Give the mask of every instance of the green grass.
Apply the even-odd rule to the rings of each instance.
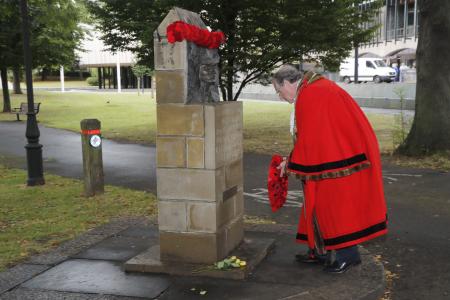
[[[134,93],[65,93],[37,91],[35,94],[36,102],[42,102],[41,111],[38,116],[39,121],[46,126],[76,131],[80,130],[80,121],[85,118],[98,118],[102,123],[102,133],[107,138],[150,144],[155,144],[156,128],[156,107],[155,102],[148,93],[140,96]],[[289,120],[292,107],[286,103],[257,101],[245,101],[244,106],[244,151],[269,154],[276,152],[289,153],[292,143],[289,131]],[[394,127],[394,116],[369,114],[368,117],[372,124],[379,139],[381,152],[391,152],[393,148],[392,128]],[[12,95],[13,107],[26,100],[26,95]],[[9,114],[0,114],[0,120],[15,120],[15,115]]]
[[[438,170],[443,171],[450,171],[450,151],[445,151],[437,153],[428,156],[420,157],[414,157],[414,158],[403,156],[397,155],[390,157],[384,157],[385,160],[395,164],[407,167],[416,168],[425,168]]]
[[[35,102],[42,102],[38,120],[43,124],[50,127],[66,129],[78,132],[80,129],[80,123],[81,119],[94,118],[101,120],[102,132],[104,137],[119,140],[125,140],[153,144],[155,143],[156,129],[156,110],[155,101],[151,99],[150,94],[146,94],[139,96],[134,93],[68,93],[35,91]],[[26,95],[12,95],[12,107],[18,107],[21,102],[26,102]],[[0,120],[7,120],[14,121],[16,115],[0,113]]]
[[[60,88],[61,86],[60,81],[33,81],[33,87],[46,88]],[[86,81],[87,80],[65,80],[64,84],[65,88],[74,88],[89,87],[89,86]],[[26,84],[24,83],[23,82],[21,86],[24,91],[26,88]]]
[[[100,120],[102,124],[102,133],[104,137],[116,140],[134,142],[153,145],[156,141],[156,104],[149,93],[140,96],[135,93],[67,93],[40,91],[35,91],[35,102],[41,102],[41,110],[38,116],[40,123],[49,127],[60,128],[78,132],[80,128],[80,120],[87,118],[95,118]],[[289,122],[292,106],[282,102],[254,101],[244,101],[244,151],[265,154],[271,154],[275,153],[288,154],[292,146],[292,142],[289,130]],[[399,120],[394,115],[366,114],[378,138],[380,149],[383,154],[391,154],[398,142]],[[393,162],[401,165],[450,170],[450,155],[446,153],[422,159],[397,157]],[[26,95],[12,95],[12,107],[18,107],[20,102],[26,102]],[[0,113],[0,121],[14,121],[16,115],[5,113]],[[0,108],[4,105],[0,100]]]
[[[248,101],[244,103],[244,150],[252,152],[270,154],[276,152],[283,154],[288,154],[292,147],[292,139],[289,132],[289,122],[292,106],[286,103],[258,102],[252,102]],[[392,152],[393,148],[392,128],[394,128],[394,117],[390,115],[368,114],[367,116],[372,125],[379,140],[380,148],[383,153],[388,153]]]
[[[142,215],[150,217],[156,213],[155,198],[153,194],[118,187],[106,186],[104,195],[88,198],[82,197],[83,187],[82,181],[46,174],[46,185],[34,187],[26,187],[26,171],[8,168],[0,163],[0,271],[32,255],[54,247],[63,241],[70,239],[89,229],[107,222],[113,217]]]

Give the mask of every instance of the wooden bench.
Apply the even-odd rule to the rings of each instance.
[[[11,112],[12,114],[16,114],[17,118],[17,121],[20,121],[19,115],[26,115],[28,111],[28,103],[22,103],[21,102],[20,107],[14,108],[13,109]],[[42,103],[34,103],[34,113],[37,114],[39,113],[40,105]]]

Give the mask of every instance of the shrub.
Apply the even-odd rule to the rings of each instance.
[[[87,83],[91,86],[97,86],[98,84],[98,77],[88,77],[86,80]]]

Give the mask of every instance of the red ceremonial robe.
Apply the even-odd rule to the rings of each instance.
[[[305,201],[301,213],[297,238],[298,242],[308,243],[309,247],[314,248],[313,216],[315,216],[326,250],[338,249],[358,244],[386,233],[387,217],[382,178],[380,157],[377,139],[371,126],[361,109],[350,95],[333,82],[323,78],[312,80],[310,74],[306,74],[301,84],[295,106],[295,111],[297,134],[296,142],[290,156],[287,168],[303,180]]]

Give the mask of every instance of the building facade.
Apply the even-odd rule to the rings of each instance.
[[[365,44],[359,46],[359,56],[368,56],[372,55],[383,58],[389,63],[396,62],[400,62],[411,67],[415,64],[415,55],[417,46],[419,22],[419,13],[418,0],[385,0],[384,4],[377,14],[373,23],[364,24],[364,26],[378,25],[378,28],[371,40]],[[372,1],[368,1],[363,5],[362,9],[370,5]]]
[[[100,33],[95,30],[92,26],[86,25],[85,26],[89,34],[82,42],[81,47],[84,51],[80,51],[76,54],[79,58],[79,66],[83,68],[96,69],[96,73],[98,78],[98,85],[99,89],[119,89],[137,88],[138,84],[137,83],[138,79],[132,71],[132,66],[136,64],[136,58],[134,54],[129,51],[121,51],[113,52],[109,51],[100,38]],[[151,76],[144,76],[142,83],[143,88],[151,88]]]

